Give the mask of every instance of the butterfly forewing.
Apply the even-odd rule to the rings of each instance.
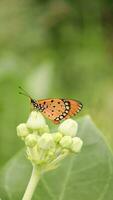
[[[40,109],[40,106],[45,108],[43,110],[42,112],[47,118],[53,121],[60,115],[61,115],[62,111],[66,110],[65,109],[65,107],[63,101],[60,99],[47,99],[43,100],[39,100],[38,102],[39,106]]]
[[[65,119],[77,114],[81,109],[82,108],[82,104],[79,102],[75,100],[67,99],[46,99],[42,100],[38,100],[37,102],[39,110],[44,114],[44,116],[51,120],[55,123],[56,123],[56,124],[60,122],[60,120]]]

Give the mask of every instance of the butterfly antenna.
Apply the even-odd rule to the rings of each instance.
[[[30,98],[31,99],[32,99],[28,92],[24,90],[20,85],[19,88],[21,91],[18,93],[21,94]]]

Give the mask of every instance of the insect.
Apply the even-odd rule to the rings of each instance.
[[[46,118],[50,119],[53,123],[58,124],[59,124],[61,120],[69,118],[75,115],[81,110],[83,106],[82,103],[76,100],[70,99],[53,98],[49,99],[36,100],[31,97],[22,87],[19,87],[21,90],[22,91],[18,93],[24,95],[30,98],[31,103],[35,109],[41,112]]]

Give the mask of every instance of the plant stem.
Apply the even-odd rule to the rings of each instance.
[[[32,197],[36,187],[38,183],[40,178],[40,174],[35,166],[35,164],[33,167],[32,174],[27,187],[23,197],[22,200],[31,200]]]

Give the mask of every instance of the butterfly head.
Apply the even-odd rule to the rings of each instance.
[[[38,104],[37,101],[31,98],[31,104],[32,104],[34,108],[38,108]]]

